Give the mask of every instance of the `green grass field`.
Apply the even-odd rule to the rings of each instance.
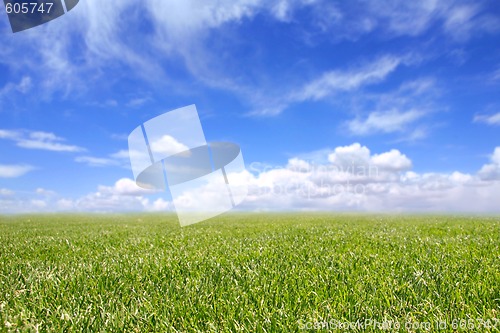
[[[500,326],[500,217],[475,217],[296,214],[235,214],[227,215],[181,229],[175,217],[168,215],[60,215],[0,217],[0,331],[81,332],[291,332],[322,329],[353,332],[390,331],[414,332],[427,331],[499,332]]]

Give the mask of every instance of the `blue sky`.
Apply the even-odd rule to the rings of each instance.
[[[493,1],[353,1],[287,0],[183,1],[124,0],[117,2],[83,0],[69,13],[42,26],[12,35],[5,12],[0,15],[0,213],[71,211],[172,210],[169,194],[150,194],[135,187],[127,155],[127,136],[134,128],[159,114],[196,103],[207,141],[230,141],[240,144],[249,173],[241,177],[251,189],[243,210],[306,210],[500,212],[500,6]],[[354,175],[341,167],[355,164],[376,167],[377,174]],[[324,166],[339,166],[340,173],[325,172]],[[359,185],[357,192],[347,189],[348,182]],[[344,190],[332,191],[334,185],[342,185]]]

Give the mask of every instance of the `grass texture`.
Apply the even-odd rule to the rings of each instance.
[[[48,215],[0,217],[0,332],[298,332],[314,331],[385,332],[390,331],[413,332],[498,332],[500,328],[500,217],[298,214],[230,214],[181,229],[174,215]]]

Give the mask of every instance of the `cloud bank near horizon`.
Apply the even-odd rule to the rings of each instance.
[[[378,154],[372,153],[369,148],[358,143],[347,146],[337,147],[329,151],[323,151],[325,163],[294,157],[284,166],[269,165],[255,162],[247,166],[247,171],[236,175],[236,181],[249,186],[249,195],[238,209],[246,211],[339,211],[376,212],[452,212],[475,213],[500,213],[499,205],[492,198],[500,198],[500,147],[496,147],[486,163],[475,174],[463,173],[459,171],[448,173],[417,173],[412,171],[413,163],[410,158],[396,149]],[[130,178],[122,178],[110,186],[99,186],[97,191],[76,199],[64,198],[49,190],[37,189],[31,193],[21,193],[8,189],[0,189],[0,210],[5,213],[48,212],[124,212],[128,211],[147,212],[173,211],[174,207],[168,196],[139,188]]]

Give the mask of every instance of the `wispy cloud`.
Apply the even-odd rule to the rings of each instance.
[[[474,122],[479,123],[484,123],[490,125],[500,125],[500,112],[498,112],[498,113],[486,115],[482,114],[483,115],[475,115],[474,120]]]
[[[119,161],[109,158],[103,158],[88,156],[80,156],[75,158],[75,161],[79,163],[83,163],[93,167],[99,167],[116,166],[120,165]]]
[[[3,188],[0,188],[0,196],[5,196],[3,197],[10,196],[11,196],[15,194],[15,192],[11,190]]]
[[[130,168],[130,156],[138,158],[145,158],[149,161],[149,156],[144,156],[144,153],[131,150],[123,149],[105,157],[83,156],[79,156],[75,158],[75,162],[87,164],[92,167],[104,167],[117,166],[126,168]],[[158,154],[162,156],[169,156],[176,153],[189,151],[188,147],[173,137],[168,135],[164,135],[150,141],[150,147],[153,154]]]
[[[412,55],[399,56],[393,55],[385,55],[366,62],[360,65],[354,66],[347,69],[337,69],[326,72],[297,89],[294,89],[283,97],[275,100],[266,100],[256,101],[260,106],[250,114],[260,116],[272,116],[277,115],[284,111],[290,104],[308,101],[316,101],[325,99],[339,93],[348,93],[356,91],[366,86],[373,85],[382,82],[401,65],[412,63]]]
[[[296,101],[317,100],[324,98],[336,92],[343,91],[351,91],[366,85],[377,83],[382,81],[401,64],[402,58],[394,56],[384,56],[365,65],[347,70],[336,70],[325,73],[319,78],[309,83],[299,91],[292,94],[291,99]]]
[[[344,39],[353,40],[358,36],[379,31],[387,38],[404,35],[414,36],[423,34],[437,24],[445,34],[473,35],[478,31],[498,31],[499,19],[487,13],[483,5],[471,1],[431,0],[417,2],[389,1],[382,7],[378,1],[357,1],[332,4],[321,0],[284,0],[268,2],[261,0],[208,0],[198,4],[191,1],[124,0],[112,5],[96,0],[88,0],[80,4],[72,14],[73,20],[57,20],[2,44],[0,55],[3,59],[17,59],[7,64],[17,73],[24,69],[43,68],[48,75],[35,74],[26,78],[20,89],[36,83],[38,95],[48,98],[55,92],[62,92],[64,96],[71,96],[93,88],[90,83],[109,73],[108,68],[126,70],[134,76],[155,85],[159,83],[181,91],[194,80],[207,86],[225,89],[252,104],[254,94],[267,95],[269,89],[281,82],[271,79],[267,84],[244,71],[234,56],[221,57],[222,49],[210,41],[214,31],[223,33],[222,29],[230,24],[240,25],[263,14],[281,22],[294,22],[294,15],[305,7],[316,23],[309,27],[309,34],[319,33],[336,41]],[[300,89],[290,89],[295,100],[319,100],[336,91],[354,90],[364,85],[380,82],[398,66],[400,58],[379,58],[380,63],[362,68],[340,69],[327,72]],[[279,114],[291,102],[280,102],[255,104],[256,114]],[[179,81],[176,75],[179,69],[192,75]],[[141,98],[131,102],[130,106],[145,103]],[[152,27],[143,32],[138,27],[146,25]],[[126,22],[122,21],[123,16],[130,19]],[[145,46],[137,48],[138,43]]]
[[[18,83],[10,82],[6,84],[2,87],[0,87],[0,106],[2,106],[5,101],[12,101],[21,95],[25,95],[32,90],[33,83],[32,82],[32,78],[29,76],[23,76]],[[3,108],[4,107],[0,108],[0,114]]]
[[[436,83],[435,79],[428,77],[422,78],[404,82],[395,90],[382,93],[368,93],[357,99],[358,107],[356,116],[352,119],[345,122],[344,126],[351,134],[360,136],[378,134],[388,134],[393,133],[400,134],[404,133],[404,136],[396,141],[412,141],[424,139],[429,133],[429,126],[422,123],[423,119],[440,109],[438,105],[438,98],[441,94],[441,90]]]
[[[0,128],[0,139],[6,139],[15,140],[19,139],[22,135],[20,132],[9,130],[1,130]]]
[[[0,90],[0,99],[5,96],[13,92],[18,92],[24,94],[28,92],[31,89],[32,85],[32,81],[31,77],[27,76],[23,76],[19,83],[8,83],[3,87]]]
[[[79,156],[75,158],[75,162],[80,163],[86,164],[91,167],[118,167],[130,169],[130,154],[134,154],[134,152],[127,149],[123,149],[115,153],[110,154],[106,157],[86,156]],[[142,158],[143,155],[144,154],[138,153]],[[147,155],[146,158],[150,158]]]
[[[461,4],[450,8],[444,19],[444,31],[459,41],[464,41],[469,40],[472,34],[491,33],[500,30],[500,20],[496,16],[481,13],[482,7],[478,4]]]
[[[180,58],[182,63],[174,63],[185,67],[194,77],[208,85],[222,86],[231,89],[235,82],[232,74],[225,71],[227,67],[219,52],[208,43],[210,32],[221,28],[230,23],[239,24],[264,13],[279,21],[292,22],[296,11],[308,7],[319,32],[339,39],[370,33],[376,30],[398,36],[405,35],[416,36],[424,33],[437,23],[441,25],[444,33],[455,34],[459,31],[493,30],[499,20],[492,15],[488,16],[484,7],[471,1],[433,0],[415,2],[401,1],[388,1],[384,7],[377,1],[355,1],[332,5],[328,1],[292,0],[269,1],[257,0],[208,0],[198,4],[191,1],[178,0],[161,2],[153,0],[140,1],[132,0],[123,0],[115,4],[106,4],[97,0],[88,0],[80,4],[72,14],[75,19],[55,21],[48,25],[33,30],[17,39],[17,43],[29,46],[33,52],[24,52],[30,55],[16,54],[13,48],[6,45],[5,50],[0,52],[1,57],[20,60],[11,66],[34,68],[38,62],[43,62],[43,67],[52,75],[38,78],[43,88],[66,91],[85,88],[86,78],[97,78],[96,69],[103,69],[113,61],[115,65],[135,69],[133,73],[149,81],[169,80],[169,70],[162,66],[162,61],[158,61],[158,50],[163,58],[174,59]],[[152,29],[146,33],[137,29],[141,21],[150,24]],[[83,42],[78,44],[73,36],[79,36]],[[125,23],[122,19],[125,15],[130,19]],[[136,48],[138,41],[145,47]]]
[[[492,76],[491,76],[493,81],[500,80],[500,69],[497,69],[497,70],[493,72]]]
[[[58,152],[81,152],[86,149],[75,145],[71,145],[64,143],[65,139],[57,136],[54,133],[38,131],[28,131],[24,130],[20,131],[4,130],[0,130],[0,139],[7,139],[15,142],[16,146],[27,149],[31,149],[44,150]]]
[[[353,21],[361,22],[366,19],[371,21],[370,30],[361,31],[366,33],[378,30],[390,35],[403,36],[419,36],[428,31],[433,25],[437,25],[443,34],[453,37],[457,42],[463,42],[469,39],[473,33],[493,32],[498,30],[499,18],[489,14],[487,6],[483,3],[475,1],[466,1],[444,0],[438,1],[429,0],[416,2],[400,1],[388,1],[384,7],[377,1],[368,1],[359,9],[360,13],[356,15],[350,10],[349,19],[341,23],[349,23],[350,29],[356,31]]]
[[[386,112],[371,112],[365,119],[355,119],[348,122],[347,125],[350,132],[356,135],[367,135],[377,133],[389,133],[400,132],[406,129],[408,125],[423,117],[424,113],[418,110],[401,111],[395,110],[391,110]]]
[[[142,106],[152,100],[151,97],[137,97],[139,98],[134,98],[127,102],[126,105],[127,107],[131,107],[133,108]]]
[[[0,178],[16,178],[22,176],[35,169],[33,166],[27,165],[10,165],[0,164]]]

